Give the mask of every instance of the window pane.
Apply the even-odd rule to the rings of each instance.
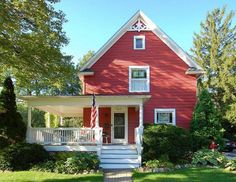
[[[147,70],[145,69],[132,69],[132,78],[147,78]]]
[[[136,38],[136,46],[134,47],[139,48],[143,48],[143,39],[141,38]]]
[[[147,80],[131,80],[131,90],[134,91],[148,91],[148,87]]]
[[[157,113],[157,121],[160,123],[172,123],[172,113],[168,113],[160,112],[161,113]]]

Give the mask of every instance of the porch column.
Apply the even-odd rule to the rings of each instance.
[[[50,117],[50,113],[48,112],[47,125],[47,126],[45,127],[50,128],[50,124],[51,122]]]
[[[143,104],[142,102],[139,106],[139,127],[142,128],[143,128]]]
[[[29,104],[28,106],[28,121],[27,125],[26,140],[27,142],[31,143],[31,122],[32,114],[31,116],[32,108]]]
[[[32,109],[32,107],[30,106],[28,106],[28,125],[29,129],[31,126],[32,114],[31,115]]]
[[[63,124],[63,118],[64,117],[60,116],[60,126],[64,125]]]

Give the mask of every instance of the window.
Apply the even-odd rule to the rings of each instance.
[[[145,49],[145,36],[134,36],[134,49],[137,50],[141,50]]]
[[[158,124],[171,124],[175,125],[176,123],[176,110],[174,109],[155,109],[154,111],[154,115],[155,123]]]
[[[149,72],[149,66],[130,66],[129,69],[129,92],[149,92],[150,89],[149,82],[150,77]]]

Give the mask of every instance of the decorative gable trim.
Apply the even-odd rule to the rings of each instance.
[[[141,18],[138,18],[138,21],[131,26],[128,30],[129,31],[139,31],[137,32],[144,31],[150,31],[151,30]]]
[[[196,62],[192,60],[188,54],[181,48],[166,34],[148,18],[142,11],[139,11],[126,23],[108,40],[96,53],[81,69],[81,71],[92,67],[101,57],[106,52],[128,31],[137,31],[150,30],[158,37],[174,52],[190,67],[194,67],[198,70],[202,70],[202,69]],[[137,25],[139,21],[141,24]]]

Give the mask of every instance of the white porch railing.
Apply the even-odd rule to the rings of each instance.
[[[88,128],[28,128],[27,138],[29,143],[36,143],[45,145],[46,144],[56,145],[61,144],[100,144],[102,136],[102,128],[92,128],[94,129]]]

